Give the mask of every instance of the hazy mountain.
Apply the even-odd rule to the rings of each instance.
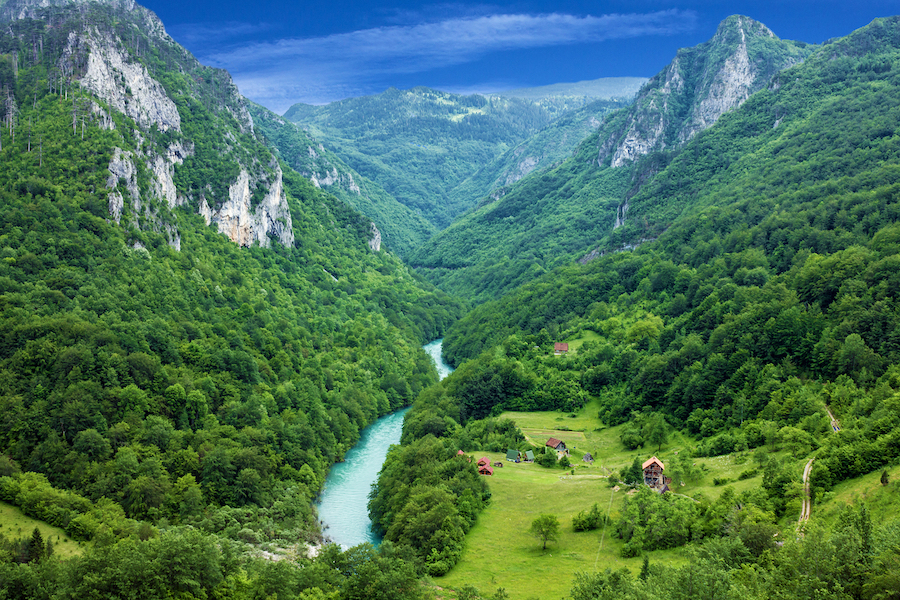
[[[574,155],[557,167],[535,173],[511,187],[503,197],[496,196],[443,231],[410,257],[410,262],[444,289],[481,301],[507,291],[551,267],[581,258],[628,219],[629,200],[700,131],[713,125],[720,116],[742,104],[754,92],[764,88],[778,71],[800,62],[813,49],[801,43],[779,40],[763,25],[745,17],[734,16],[722,22],[712,40],[693,48],[681,50],[669,66],[647,83],[630,106],[607,116],[600,127],[581,143]]]
[[[571,83],[561,83],[529,88],[521,88],[484,94],[518,98],[540,102],[558,102],[572,99],[576,102],[588,102],[600,99],[630,99],[634,97],[643,85],[647,82],[647,78],[639,77],[610,77]],[[569,109],[579,107],[574,105],[565,107]]]
[[[323,106],[295,105],[285,113],[285,118],[300,125],[357,171],[376,182],[399,201],[422,215],[437,228],[446,227],[457,216],[474,205],[480,197],[489,194],[502,166],[494,168],[497,174],[472,181],[471,175],[544,128],[569,109],[583,106],[591,100],[585,96],[550,99],[540,102],[513,97],[472,95],[464,96],[423,88],[404,90],[391,89],[379,95],[345,100]],[[599,111],[599,117],[609,105]]]

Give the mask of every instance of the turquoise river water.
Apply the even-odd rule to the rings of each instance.
[[[372,530],[367,510],[368,495],[387,454],[390,445],[399,443],[404,416],[408,409],[403,409],[379,419],[362,432],[359,442],[346,453],[344,462],[335,464],[329,472],[318,508],[319,518],[323,523],[325,536],[345,549],[366,542],[376,545],[381,541]],[[441,380],[453,370],[441,359],[442,340],[436,340],[423,347],[435,361]]]

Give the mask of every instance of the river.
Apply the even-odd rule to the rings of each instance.
[[[376,545],[380,543],[380,539],[372,530],[367,510],[368,495],[391,445],[399,443],[402,431],[403,419],[409,408],[406,408],[381,418],[363,430],[359,442],[345,454],[344,462],[335,464],[329,471],[318,507],[319,519],[323,522],[325,536],[345,549],[366,542]],[[435,361],[440,379],[446,377],[453,370],[441,358],[442,340],[436,340],[422,347]]]

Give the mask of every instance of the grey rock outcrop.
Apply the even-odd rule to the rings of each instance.
[[[277,239],[282,245],[291,246],[294,241],[291,217],[283,185],[281,168],[276,165],[275,181],[270,185],[266,194],[257,207],[253,210],[249,173],[242,169],[236,182],[229,187],[229,198],[214,210],[204,196],[200,203],[200,213],[208,224],[216,224],[220,232],[227,236],[230,240],[242,246],[250,246],[256,243],[263,247],[269,247],[272,238]]]
[[[167,95],[162,85],[153,78],[141,63],[130,61],[118,47],[117,43],[108,35],[95,30],[81,38],[90,48],[87,70],[81,81],[81,85],[92,92],[112,108],[130,117],[144,129],[148,129],[154,124],[162,131],[172,130],[181,131],[181,119],[175,104]],[[79,39],[74,33],[69,35],[69,45],[74,46]]]
[[[712,126],[723,114],[738,107],[755,92],[764,88],[777,72],[802,61],[809,52],[805,45],[780,40],[764,25],[747,17],[736,15],[723,21],[712,39],[698,46],[680,50],[674,60],[643,87],[624,120],[599,141],[598,163],[608,162],[613,167],[620,167],[655,151],[673,149],[687,142],[700,132]]]

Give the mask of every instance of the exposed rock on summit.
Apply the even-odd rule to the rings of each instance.
[[[779,39],[764,24],[740,15],[730,17],[722,22],[713,38],[699,46],[680,50],[674,60],[644,86],[621,125],[600,141],[598,160],[601,165],[608,160],[611,167],[620,167],[654,151],[673,149],[692,139],[696,134],[712,126],[723,114],[740,106],[750,95],[766,86],[775,73],[802,61],[810,51],[805,45]]]

